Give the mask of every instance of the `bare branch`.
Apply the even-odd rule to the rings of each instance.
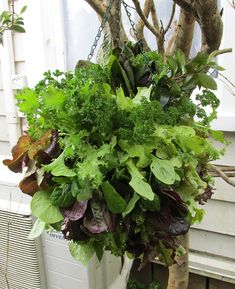
[[[198,16],[197,20],[201,28],[203,39],[202,52],[210,53],[213,51],[218,49],[221,43],[223,31],[223,25],[220,13],[219,12],[217,0],[199,0],[195,2],[194,3],[194,7],[193,7],[195,12]]]
[[[157,14],[156,7],[154,2],[153,0],[153,4],[151,10],[151,15],[154,27],[155,27],[155,29],[159,31],[160,34],[160,27]]]
[[[136,31],[137,29],[138,34],[142,40],[143,41],[143,45],[145,49],[146,50],[150,50],[150,49],[144,36],[144,23],[142,19],[140,19],[137,24],[136,27]],[[148,18],[153,4],[153,0],[146,0],[144,6],[143,12],[147,20],[147,18]]]
[[[224,48],[226,49],[222,49],[214,51],[213,52],[213,56],[215,57],[223,54],[230,53],[234,50],[231,48]]]
[[[219,76],[220,76],[226,80],[234,89],[235,87],[235,86],[233,82],[221,73],[219,72],[218,71]]]
[[[153,0],[146,0],[144,5],[143,12],[143,13],[147,20],[147,18],[148,18],[153,4]],[[139,34],[142,34],[144,29],[144,23],[142,19],[140,18],[136,26],[136,28]]]
[[[224,172],[227,172],[225,173],[230,172],[235,172],[235,166],[222,165],[218,165],[216,164],[215,166]],[[209,172],[213,171],[213,169],[212,167],[209,171],[211,171]]]
[[[180,7],[185,10],[185,11],[189,13],[193,13],[193,9],[192,5],[187,2],[184,0],[173,0],[174,2],[175,3]]]
[[[231,7],[235,9],[235,1],[234,0],[231,2],[228,0],[227,1],[230,5]]]
[[[95,11],[98,15],[102,17],[105,12],[106,8],[104,2],[105,1],[99,0],[85,0]]]
[[[163,53],[165,52],[164,41],[164,36],[160,31],[160,27],[157,14],[155,3],[153,2],[152,8],[151,11],[151,15],[154,27],[159,31],[159,36],[161,37],[156,37],[157,44],[158,48],[158,52]]]
[[[182,50],[187,58],[189,57],[190,52],[194,35],[195,19],[191,14],[187,12],[182,8],[181,9],[178,24],[174,31],[172,38],[170,41],[171,42],[171,46],[170,47],[168,46],[167,52],[168,54],[172,54],[178,49]]]
[[[95,11],[98,15],[101,22],[102,20],[104,15],[107,9],[108,5],[108,1],[106,0],[85,0]],[[116,6],[114,4],[115,8],[114,6],[111,11],[111,16],[109,20],[109,24],[110,32],[111,33],[113,46],[115,46],[116,40],[117,29],[116,24],[115,14],[116,10],[115,11]],[[119,32],[120,40],[120,46],[123,46],[126,40],[127,41],[128,40],[122,21],[122,19],[120,19],[120,28]],[[114,0],[113,0],[113,4],[114,2]]]
[[[176,3],[173,3],[171,16],[169,20],[168,24],[164,30],[164,35],[167,33],[171,26],[173,21],[176,9]]]
[[[179,26],[178,28],[177,21],[174,21],[174,25],[173,32],[170,39],[169,39],[165,54],[167,55],[171,55],[173,50],[174,44],[175,43],[178,32]]]
[[[132,0],[135,6],[137,12],[140,17],[144,23],[144,24],[155,36],[159,38],[160,36],[161,38],[160,33],[148,20],[145,16],[141,7],[139,0]]]
[[[210,163],[211,168],[227,183],[230,184],[230,185],[235,187],[235,181],[230,179],[220,168],[215,165],[211,164]]]

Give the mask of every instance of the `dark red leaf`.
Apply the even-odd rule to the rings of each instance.
[[[196,200],[199,201],[200,206],[201,205],[205,205],[206,202],[210,199],[211,199],[212,195],[214,194],[213,189],[211,186],[209,186],[205,189],[204,193],[196,197]]]
[[[82,218],[84,215],[87,209],[87,201],[83,201],[79,202],[76,202],[72,207],[68,208],[61,208],[61,212],[64,217],[67,218],[72,221],[76,221]]]
[[[54,130],[52,130],[51,133],[50,143],[49,147],[45,150],[45,152],[48,156],[52,158],[56,158],[59,155],[60,151],[60,147],[58,142],[59,138],[59,134],[58,131]]]
[[[169,206],[181,216],[183,216],[183,217],[188,215],[188,210],[187,206],[181,197],[177,192],[170,190],[164,190],[160,192],[164,204]]]
[[[31,196],[33,196],[36,192],[40,190],[40,189],[37,182],[36,174],[35,173],[31,175],[30,176],[25,178],[20,182],[19,186],[22,192]]]
[[[170,207],[162,207],[161,211],[159,212],[152,213],[152,212],[148,214],[148,218],[149,222],[153,224],[156,229],[157,230],[170,236],[176,236],[185,234],[189,231],[190,224],[187,219],[183,217],[175,216]]]
[[[84,227],[92,234],[98,234],[104,232],[108,230],[108,227],[104,219],[103,218],[99,218],[90,216],[85,216],[83,223]]]
[[[3,161],[3,164],[7,166],[12,171],[16,173],[20,172],[21,173],[23,169],[27,164],[28,159],[27,156],[28,149],[29,149],[32,143],[32,139],[27,135],[24,135],[19,138],[19,139],[16,146],[13,147],[12,151],[12,155],[13,159],[11,160],[7,159]]]
[[[81,220],[76,221],[72,221],[67,218],[66,218],[63,223],[61,229],[62,232],[64,236],[64,238],[68,240],[83,241],[89,238],[88,237],[86,234],[85,234],[83,229]]]
[[[98,234],[104,232],[108,230],[108,226],[106,223],[104,216],[105,207],[104,203],[100,200],[98,196],[96,196],[89,202],[90,206],[89,212],[86,215],[83,222],[84,226],[90,233],[94,234]]]

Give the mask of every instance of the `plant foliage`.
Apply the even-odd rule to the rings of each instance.
[[[16,32],[24,33],[25,32],[24,25],[24,21],[22,15],[26,10],[27,8],[27,6],[23,6],[19,14],[14,13],[16,12],[5,11],[1,12],[0,15],[0,44],[3,44],[3,33],[6,31],[10,30]]]
[[[22,191],[33,196],[31,204],[32,213],[40,220],[36,225],[41,230],[49,226],[61,230],[69,242],[70,252],[78,260],[86,264],[94,253],[100,261],[105,250],[109,250],[113,255],[120,256],[127,252],[134,257],[141,257],[144,264],[157,256],[168,265],[173,264],[178,245],[177,236],[187,233],[191,224],[201,220],[204,212],[197,203],[204,203],[211,196],[213,181],[208,173],[208,163],[219,158],[222,152],[216,149],[212,144],[211,137],[218,141],[225,142],[222,134],[211,129],[210,124],[215,117],[219,101],[212,90],[216,89],[216,82],[207,72],[210,68],[219,69],[209,55],[200,54],[188,62],[180,51],[166,59],[156,52],[140,53],[139,46],[128,43],[123,50],[113,51],[105,65],[101,65],[83,61],[79,62],[74,73],[70,72],[46,72],[43,80],[38,83],[34,89],[26,88],[17,94],[19,108],[26,115],[29,125],[29,129],[26,135],[22,136],[13,150],[13,159],[3,161],[13,172],[20,172],[27,166],[26,174],[20,184]],[[200,92],[194,102],[191,95],[195,88],[199,88]],[[34,228],[33,236],[38,236]]]

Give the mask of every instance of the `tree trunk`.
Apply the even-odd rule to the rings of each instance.
[[[126,289],[127,287],[128,282],[130,273],[132,267],[133,261],[133,259],[129,259],[125,254],[124,259],[124,261],[122,269],[120,273],[114,281],[109,287],[108,289]]]
[[[185,234],[187,235],[181,236],[179,238],[180,244],[183,246],[186,251],[186,254],[182,256],[178,256],[176,257],[176,261],[177,263],[169,267],[169,274],[168,285],[167,289],[187,289],[188,283],[188,277],[189,273],[188,268],[189,260],[188,262],[189,244],[189,233]]]
[[[170,55],[172,54],[179,49],[183,51],[186,57],[187,58],[188,58],[191,50],[194,34],[195,20],[193,16],[189,13],[181,9],[179,20],[177,25],[176,30],[172,37],[174,38],[172,42],[172,46],[167,48],[167,54]]]

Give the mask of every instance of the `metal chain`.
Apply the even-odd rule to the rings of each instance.
[[[97,47],[99,41],[101,37],[103,31],[105,27],[105,25],[109,20],[111,15],[111,11],[113,3],[113,0],[110,0],[106,11],[103,17],[100,27],[99,26],[98,31],[93,44],[91,48],[90,52],[87,58],[88,61],[92,61],[91,60]]]
[[[135,23],[132,19],[131,16],[132,16],[129,10],[128,11],[129,5],[123,0],[121,0],[121,1],[123,5],[127,16],[129,20],[130,24],[135,36],[140,49],[140,51],[144,58],[145,63],[148,69],[152,80],[154,85],[155,85],[155,82],[153,76],[152,69],[149,63],[149,60],[146,55],[141,44],[141,38],[139,36],[138,32],[135,27],[136,24]]]

